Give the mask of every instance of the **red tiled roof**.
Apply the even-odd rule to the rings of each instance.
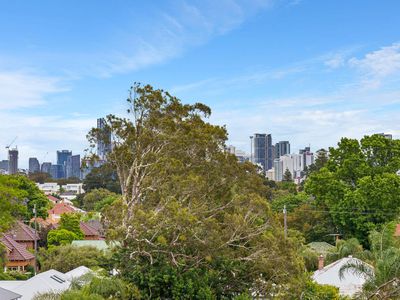
[[[35,258],[33,254],[26,250],[26,248],[21,244],[17,242],[10,236],[6,234],[5,233],[1,239],[0,238],[1,243],[5,245],[9,250],[11,250],[7,257],[9,261],[23,261],[30,260]]]
[[[400,236],[400,224],[398,224],[396,225],[396,229],[394,235],[394,236],[398,236],[396,237]]]
[[[51,201],[55,203],[57,203],[57,202],[61,201],[61,200],[51,195],[47,195],[47,198]]]
[[[94,228],[87,223],[83,222],[80,222],[80,227],[85,236],[100,236],[99,232]]]
[[[16,241],[31,241],[40,240],[40,238],[38,234],[34,232],[32,228],[20,221],[17,221],[14,225],[7,233],[9,235]]]
[[[69,205],[65,203],[56,203],[53,208],[48,211],[49,214],[62,215],[60,214],[66,213],[75,212],[75,208],[70,205]]]

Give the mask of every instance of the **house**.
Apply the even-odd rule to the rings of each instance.
[[[352,272],[351,270],[348,270],[343,273],[343,277],[340,276],[340,272],[341,268],[349,263],[364,264],[365,266],[373,269],[373,267],[358,259],[351,256],[340,259],[324,267],[324,257],[321,255],[319,258],[319,269],[315,271],[312,277],[314,281],[320,284],[332,285],[339,288],[339,293],[344,296],[351,296],[360,291],[367,279],[366,277],[360,274]]]
[[[46,182],[48,183],[39,184],[41,183],[36,183],[37,187],[47,195],[56,194],[60,192],[60,185],[59,187],[58,183]]]
[[[6,250],[6,254],[7,260],[5,264],[5,269],[10,270],[22,271],[26,271],[26,267],[30,266],[35,267],[35,256],[30,252],[26,249],[25,245],[20,244],[13,239],[9,234],[4,234],[0,240],[1,243],[5,246]]]
[[[61,199],[58,198],[51,195],[47,195],[47,197],[51,202],[51,203],[55,204],[61,202]]]
[[[33,299],[36,295],[45,293],[50,292],[56,292],[60,293],[65,291],[70,288],[72,280],[76,279],[85,274],[91,272],[91,270],[83,266],[81,266],[64,274],[58,271],[54,270],[49,270],[45,272],[37,274],[37,275],[27,280],[23,281],[0,281],[0,299],[3,300],[1,296],[1,289],[13,293],[20,298],[3,298],[11,300],[17,299],[24,300],[29,300]]]
[[[14,300],[21,299],[22,296],[18,294],[8,290],[0,287],[0,299],[5,300]]]
[[[17,221],[13,226],[7,233],[7,234],[13,238],[13,240],[20,244],[24,245],[27,249],[34,249],[35,247],[35,242],[39,241],[40,239],[39,235],[34,231],[34,229],[20,221]]]
[[[60,220],[61,215],[65,213],[73,213],[79,211],[78,209],[73,206],[70,205],[62,202],[58,202],[60,203],[56,203],[49,211],[48,209],[48,218],[45,220],[49,223],[58,223]]]
[[[80,222],[80,228],[84,234],[85,237],[83,238],[86,240],[100,240],[102,239],[99,232],[93,227],[88,224],[89,223],[84,222]]]

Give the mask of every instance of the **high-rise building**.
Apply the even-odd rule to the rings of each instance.
[[[306,167],[308,167],[314,163],[314,154],[310,151],[310,147],[305,147],[304,149],[300,149],[298,154],[302,156],[302,166],[301,170],[304,171]]]
[[[59,164],[53,164],[55,165],[51,165],[50,170],[50,176],[54,179],[59,179],[64,178],[64,166]]]
[[[290,145],[289,141],[281,141],[275,144],[275,158],[279,158],[284,155],[289,154],[290,154]]]
[[[8,173],[8,160],[1,160],[0,163],[0,170],[7,171]]]
[[[66,164],[66,178],[70,178],[72,177],[79,178],[81,177],[80,160],[80,155],[73,155],[69,157],[68,158]]]
[[[18,173],[18,152],[17,148],[15,148],[8,151],[8,174],[10,174],[10,175]]]
[[[286,170],[290,170],[289,171],[292,176],[292,179],[299,181],[301,177],[302,166],[302,162],[303,156],[299,154],[286,154],[274,160],[275,178],[276,181],[282,181]]]
[[[380,133],[377,134],[380,135],[386,138],[387,139],[392,140],[393,138],[392,134]]]
[[[29,158],[29,173],[33,173],[40,172],[40,165],[38,159],[36,157],[33,157]]]
[[[68,157],[71,157],[72,155],[72,151],[66,150],[60,150],[62,151],[57,151],[57,165],[61,165],[62,166],[62,170],[61,177],[58,178],[65,178],[66,172],[66,164]]]
[[[105,161],[108,153],[110,153],[112,149],[111,148],[111,131],[107,129],[106,124],[106,122],[104,118],[98,118],[97,121],[97,128],[100,129],[101,133],[99,136],[97,146],[97,154],[101,160]]]
[[[260,164],[265,172],[273,167],[273,155],[272,138],[271,134],[261,134],[257,133],[253,135],[252,143],[253,143],[252,147],[253,153],[252,155],[254,164]]]
[[[50,174],[52,163],[50,162],[43,162],[41,166],[41,172]]]

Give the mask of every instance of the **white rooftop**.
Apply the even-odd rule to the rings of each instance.
[[[360,263],[369,266],[369,265],[358,259],[350,256],[349,257],[343,258],[332,263],[320,270],[315,271],[312,277],[317,283],[331,285],[339,288],[340,295],[344,295],[351,296],[362,289],[362,287],[366,280],[365,276],[357,274],[350,270],[345,271],[343,274],[343,278],[340,278],[340,269],[348,263]]]
[[[70,287],[72,280],[92,271],[84,266],[80,266],[66,273],[65,274],[55,270],[49,270],[45,272],[37,274],[37,275],[27,280],[23,281],[10,281],[0,280],[0,288],[16,293],[22,296],[22,297],[18,299],[25,300],[31,300],[35,295],[48,292],[62,292],[66,290]]]
[[[65,275],[69,281],[70,279],[70,281],[76,278],[78,278],[88,273],[92,272],[91,269],[88,268],[84,266],[80,266],[66,273],[65,274]]]

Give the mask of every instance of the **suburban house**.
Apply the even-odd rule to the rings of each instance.
[[[54,204],[61,202],[61,199],[58,198],[51,195],[47,195],[47,198]]]
[[[49,223],[58,223],[62,214],[67,213],[81,212],[83,211],[71,205],[61,202],[54,204],[54,207],[49,210],[48,211],[48,218],[45,220]]]
[[[356,293],[362,290],[362,287],[368,278],[360,274],[352,272],[351,270],[348,270],[343,273],[343,277],[340,276],[340,271],[342,267],[350,263],[364,264],[365,266],[373,269],[373,267],[358,259],[351,256],[340,259],[324,267],[324,257],[321,255],[319,258],[319,269],[315,271],[312,277],[315,282],[322,284],[331,285],[339,288],[339,293],[344,296],[352,296]]]
[[[98,230],[91,226],[86,222],[80,222],[80,228],[84,234],[85,237],[83,238],[86,240],[101,240],[102,238]]]
[[[26,300],[32,300],[36,295],[49,292],[53,292],[60,293],[69,289],[73,280],[92,271],[83,265],[66,273],[62,273],[55,270],[49,270],[45,272],[37,274],[37,275],[27,280],[20,280],[6,281],[0,280],[0,296],[3,296],[2,291],[6,295],[10,295],[9,298],[0,297],[0,300],[11,300],[17,299]]]
[[[35,247],[35,242],[39,241],[40,239],[39,234],[35,233],[34,229],[20,221],[17,221],[13,226],[7,233],[8,235],[12,237],[14,241],[25,246],[25,248],[30,249],[34,249]]]
[[[21,299],[22,296],[6,289],[0,287],[0,299],[5,300],[14,300]]]
[[[27,250],[25,245],[19,243],[14,240],[13,237],[7,234],[5,234],[1,237],[0,241],[4,246],[6,250],[6,254],[7,260],[5,264],[5,269],[8,270],[25,271],[28,266],[35,267],[35,257],[32,253]]]

